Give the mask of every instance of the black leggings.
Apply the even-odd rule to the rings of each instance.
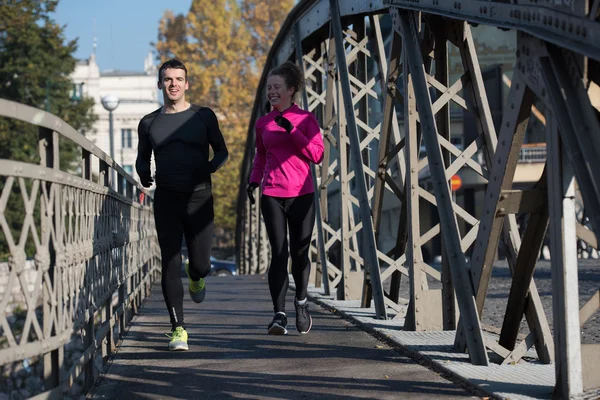
[[[184,326],[183,303],[183,286],[181,278],[182,265],[181,250],[183,235],[185,238],[190,262],[189,269],[191,278],[197,280],[206,276],[210,273],[210,258],[212,246],[214,222],[213,196],[210,188],[189,193],[157,189],[155,193],[154,206],[155,223],[162,257],[162,290],[173,329],[178,326]]]
[[[296,287],[296,298],[301,299],[306,298],[307,289],[310,271],[309,250],[315,220],[314,193],[292,198],[282,198],[263,195],[261,199],[261,208],[272,251],[272,256],[268,274],[269,286],[275,312],[285,312],[285,297],[289,285],[288,270],[288,257],[291,252],[292,268],[292,273]],[[287,231],[289,227],[289,252],[288,247]]]

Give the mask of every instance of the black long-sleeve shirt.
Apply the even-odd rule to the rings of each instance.
[[[198,190],[211,183],[210,175],[221,167],[226,161],[228,157],[228,151],[215,114],[211,109],[194,105],[186,110],[172,114],[161,113],[160,109],[143,117],[138,126],[138,134],[139,138],[136,165],[137,173],[143,181],[151,177],[150,160],[154,150],[156,166],[155,182],[158,188],[186,192]],[[209,144],[213,151],[213,157],[209,162]]]

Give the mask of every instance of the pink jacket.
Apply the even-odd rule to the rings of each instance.
[[[319,126],[313,114],[300,108],[295,104],[281,113],[275,109],[266,115],[258,119],[256,123],[256,153],[249,182],[262,183],[262,193],[269,196],[286,198],[295,197],[314,192],[310,163],[320,164],[323,159],[324,146]],[[276,124],[273,119],[276,115],[281,115],[288,119],[294,127],[290,134]]]

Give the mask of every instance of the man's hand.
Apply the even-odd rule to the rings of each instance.
[[[154,182],[154,181],[151,176],[148,176],[144,177],[140,177],[140,179],[142,186],[147,187],[145,188],[151,187]]]
[[[251,204],[255,204],[255,200],[253,192],[259,186],[258,183],[254,182],[251,183],[247,185],[247,194]]]
[[[274,117],[274,121],[275,121],[277,125],[285,129],[288,134],[291,133],[291,132],[294,127],[289,120],[282,116],[279,116],[279,115]]]

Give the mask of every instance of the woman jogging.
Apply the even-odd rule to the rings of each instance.
[[[299,69],[294,63],[286,62],[269,73],[267,84],[268,99],[273,109],[270,113],[258,119],[256,126],[256,154],[247,190],[250,201],[254,203],[254,191],[260,184],[262,189],[261,209],[272,250],[272,255],[268,276],[269,286],[275,313],[272,321],[268,326],[268,334],[287,335],[287,317],[285,313],[285,298],[289,283],[287,264],[290,255],[292,263],[292,274],[297,288],[294,303],[296,310],[296,329],[303,334],[308,333],[312,326],[312,319],[310,315],[306,296],[310,271],[309,248],[315,220],[314,189],[310,163],[319,164],[323,158],[324,145],[319,126],[313,114],[298,107],[294,102],[294,97],[302,90],[303,78]]]

